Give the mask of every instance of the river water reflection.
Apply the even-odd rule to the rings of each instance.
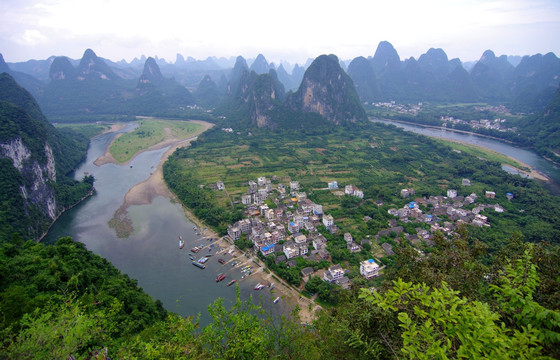
[[[180,204],[174,203],[163,197],[156,197],[150,205],[131,206],[127,209],[135,229],[130,237],[122,239],[117,237],[113,229],[109,228],[108,223],[117,209],[122,205],[124,196],[131,187],[148,178],[167,148],[145,152],[135,157],[129,165],[106,164],[101,166],[94,165],[93,161],[103,154],[107,146],[117,133],[131,131],[135,125],[131,124],[118,132],[103,134],[90,142],[86,161],[76,170],[76,178],[82,178],[85,173],[94,174],[96,194],[61,216],[55,223],[43,241],[47,243],[53,243],[62,236],[71,236],[74,240],[84,243],[88,249],[112,262],[118,269],[137,280],[139,285],[154,298],[161,300],[165,308],[184,316],[201,314],[201,324],[206,324],[209,320],[206,307],[220,296],[227,304],[232,304],[235,299],[235,286],[227,287],[226,283],[232,279],[241,279],[241,273],[230,265],[222,265],[217,262],[217,257],[210,257],[205,270],[192,266],[188,250],[197,245],[210,243],[193,231],[193,225],[186,217]],[[248,278],[238,282],[242,298],[246,299],[251,295],[260,295],[254,300],[277,314],[286,310],[287,305],[282,302],[272,305],[273,294],[266,289],[256,293],[252,289],[257,280]],[[227,279],[216,284],[216,275],[221,272],[226,273]],[[179,234],[185,242],[185,247],[181,250],[178,245]],[[205,249],[193,257],[197,259],[209,252]],[[228,254],[223,259],[232,259]]]

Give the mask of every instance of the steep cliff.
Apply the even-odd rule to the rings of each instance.
[[[338,59],[335,55],[322,55],[315,59],[306,71],[299,89],[287,99],[287,105],[290,109],[307,113],[315,113],[320,115],[327,120],[338,125],[347,122],[354,122],[366,119],[366,115],[355,89],[353,82],[340,66]]]
[[[60,212],[91,190],[91,184],[77,183],[65,177],[85,154],[85,147],[76,144],[76,140],[62,136],[46,119],[32,96],[17,84],[10,75],[3,73],[0,77],[0,161],[0,199],[3,205],[0,221],[0,238],[17,231],[22,236],[38,239]],[[57,156],[60,160],[60,164],[57,163]]]

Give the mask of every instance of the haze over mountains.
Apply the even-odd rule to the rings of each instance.
[[[79,114],[113,114],[174,115],[191,106],[215,107],[239,93],[238,87],[244,75],[245,87],[262,75],[270,75],[269,84],[274,84],[275,90],[269,89],[276,101],[283,101],[283,92],[298,92],[311,59],[304,66],[282,63],[278,67],[260,54],[249,64],[242,56],[232,59],[211,57],[204,60],[198,60],[178,54],[174,63],[169,63],[162,59],[141,57],[127,63],[123,60],[115,62],[100,58],[88,48],[80,60],[59,57],[9,64],[0,59],[0,70],[10,73],[18,82],[35,96],[47,116],[63,116]],[[466,66],[458,59],[449,59],[443,49],[430,49],[418,58],[401,59],[397,51],[389,42],[383,41],[378,46],[373,56],[362,56],[346,62],[339,61],[342,76],[349,76],[362,103],[394,101],[412,103],[422,101],[447,102],[474,102],[507,103],[514,111],[532,112],[541,111],[551,99],[560,82],[560,59],[553,53],[530,55],[520,58],[496,55],[490,50],[485,51],[477,63]],[[268,112],[276,108],[270,103],[254,108],[253,118],[264,116],[257,108]]]

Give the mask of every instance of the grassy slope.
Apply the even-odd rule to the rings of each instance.
[[[117,162],[123,163],[129,161],[135,154],[161,142],[168,138],[187,138],[194,135],[202,129],[202,125],[186,121],[164,120],[156,119],[140,120],[140,126],[132,132],[122,135],[113,142],[110,148],[110,152]]]

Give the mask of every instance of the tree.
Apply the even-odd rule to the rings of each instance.
[[[500,279],[501,285],[492,285],[498,305],[498,311],[491,308],[489,304],[478,301],[471,301],[464,297],[459,297],[459,292],[452,289],[443,281],[439,287],[431,287],[424,284],[415,284],[399,279],[393,282],[393,286],[383,294],[363,288],[360,297],[384,310],[397,315],[402,330],[401,337],[402,341],[400,352],[409,358],[422,359],[435,358],[444,359],[455,357],[505,359],[514,358],[537,358],[543,354],[543,345],[551,347],[556,346],[560,341],[560,313],[544,308],[532,300],[531,295],[538,283],[535,264],[531,264],[530,246],[523,258],[517,260],[515,266],[506,265]]]

